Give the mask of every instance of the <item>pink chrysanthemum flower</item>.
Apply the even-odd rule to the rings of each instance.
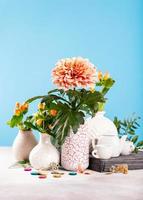
[[[53,81],[59,88],[68,89],[78,87],[84,87],[82,88],[89,87],[94,87],[95,83],[98,81],[96,69],[92,63],[87,59],[80,57],[72,57],[74,58],[69,58],[61,59],[56,65],[52,73],[53,77]]]

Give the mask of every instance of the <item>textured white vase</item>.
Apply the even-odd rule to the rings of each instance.
[[[13,146],[12,147],[14,156],[17,161],[28,160],[29,160],[29,155],[31,151],[37,144],[37,142],[34,135],[33,135],[32,131],[25,131],[19,130],[19,131],[13,143]]]
[[[30,154],[30,156],[29,158],[31,166],[36,169],[47,169],[49,168],[51,163],[59,164],[59,159],[60,161],[59,154],[59,153],[55,146],[51,143],[50,136],[48,134],[42,133],[40,135],[40,140],[38,144],[34,147]]]
[[[70,170],[76,171],[76,169],[77,171],[79,166],[83,168],[82,169],[86,170],[84,169],[88,168],[89,162],[89,139],[87,130],[87,126],[82,124],[75,135],[72,131],[69,137],[67,137],[63,145],[62,144],[61,153],[61,164],[65,169]]]
[[[91,139],[92,137],[109,135],[118,135],[117,129],[113,122],[113,121],[103,115],[105,115],[105,112],[104,111],[100,111],[98,112],[97,112],[95,116],[93,118],[89,119],[87,119],[87,123],[89,130],[90,135]]]

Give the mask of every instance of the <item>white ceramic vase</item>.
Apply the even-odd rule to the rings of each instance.
[[[59,154],[59,153],[55,146],[51,143],[50,137],[49,135],[45,133],[41,133],[40,136],[40,140],[38,144],[33,149],[30,154],[30,156],[29,158],[31,166],[36,169],[47,169],[49,168],[51,163],[59,164],[59,159],[60,161]]]
[[[94,117],[93,118],[87,119],[87,123],[90,133],[91,138],[93,135],[93,137],[105,135],[118,135],[117,129],[113,122],[113,121],[108,118],[103,115],[105,115],[105,111],[98,111]]]
[[[29,155],[31,151],[37,144],[37,142],[34,135],[33,135],[32,131],[25,131],[19,130],[19,131],[13,143],[13,146],[12,147],[14,156],[17,161],[28,160],[29,160]]]
[[[92,118],[88,118],[86,121],[87,127],[88,125],[88,130],[90,141],[90,151],[94,150],[92,148],[91,142],[92,144],[92,139],[99,138],[97,137],[109,135],[112,136],[118,136],[117,128],[116,127],[112,121],[108,118],[104,116],[105,114],[105,112],[103,111],[98,111],[94,117]]]
[[[78,170],[79,165],[84,171],[89,165],[89,139],[87,131],[87,126],[82,124],[75,135],[71,130],[71,133],[69,137],[67,137],[63,145],[62,144],[61,153],[61,165],[67,170],[71,170],[75,171]]]

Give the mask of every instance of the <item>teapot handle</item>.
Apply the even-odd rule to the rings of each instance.
[[[95,149],[97,144],[99,140],[99,138],[93,138],[92,141],[92,145],[93,149]]]
[[[92,156],[96,158],[97,154],[97,150],[94,149],[92,152]]]

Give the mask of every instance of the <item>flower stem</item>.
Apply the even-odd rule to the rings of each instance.
[[[102,102],[98,103],[98,111],[104,111],[104,109],[105,103],[100,103]]]

